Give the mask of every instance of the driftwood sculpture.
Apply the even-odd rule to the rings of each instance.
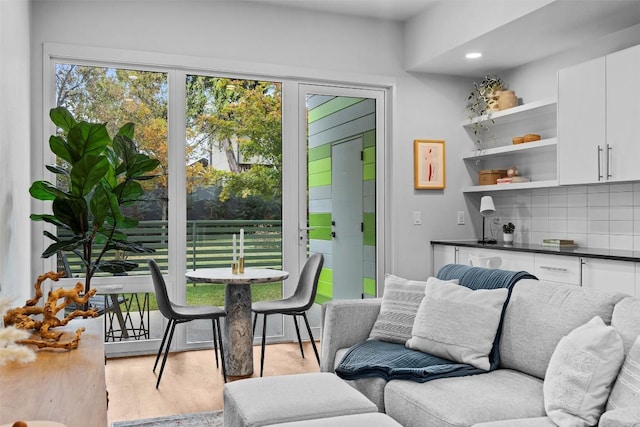
[[[28,300],[24,306],[8,310],[4,317],[4,324],[23,329],[32,329],[40,332],[41,340],[28,339],[20,341],[21,344],[32,344],[38,347],[71,349],[77,348],[79,340],[84,328],[76,330],[75,338],[66,342],[60,342],[63,333],[57,333],[50,330],[55,327],[63,326],[76,317],[98,317],[96,309],[82,310],[75,310],[60,320],[57,316],[58,312],[74,302],[79,306],[87,303],[92,296],[96,294],[96,289],[92,289],[86,295],[81,296],[84,286],[80,281],[71,289],[58,288],[49,292],[46,301],[43,306],[35,306],[43,296],[42,283],[47,279],[57,281],[64,276],[64,272],[49,272],[38,276],[35,286],[35,297]],[[42,315],[42,319],[37,321],[33,316]],[[60,299],[64,300],[58,303]]]

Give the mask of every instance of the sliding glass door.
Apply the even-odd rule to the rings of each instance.
[[[172,300],[181,304],[223,304],[224,286],[186,282],[185,271],[196,268],[230,266],[232,254],[232,237],[245,230],[246,267],[265,267],[288,270],[290,277],[283,282],[257,285],[252,288],[253,300],[278,299],[292,294],[305,261],[311,252],[324,253],[325,259],[317,303],[331,299],[375,296],[384,266],[384,191],[385,91],[302,84],[294,80],[242,74],[216,73],[171,66],[136,65],[135,55],[124,55],[129,61],[120,63],[122,53],[106,51],[103,63],[76,58],[67,50],[62,57],[48,51],[52,74],[45,82],[45,93],[51,93],[49,107],[65,106],[80,120],[107,122],[111,132],[129,121],[135,124],[135,139],[143,152],[161,161],[155,177],[144,184],[147,196],[128,207],[127,214],[139,220],[138,226],[128,231],[128,238],[156,251],[152,254],[134,254],[111,250],[110,256],[139,264],[125,276],[99,272],[91,282],[104,299],[106,348],[109,355],[156,352],[166,321],[158,311],[146,262],[152,256],[161,267]],[[191,349],[212,347],[211,323],[193,323],[176,329],[175,349]],[[83,274],[78,257],[68,252],[55,260],[42,261],[44,269],[65,269],[70,277],[60,283],[71,287]],[[270,316],[267,333],[268,342],[295,340],[295,329],[285,319]],[[319,304],[309,316],[319,339]],[[44,138],[57,131],[44,117]],[[95,53],[81,50],[77,58],[95,57]],[[46,165],[61,160],[47,157],[48,149],[44,148]],[[42,249],[51,243],[42,238]],[[263,335],[259,324],[255,336]],[[45,229],[54,234],[65,231]],[[54,176],[43,172],[45,180]]]

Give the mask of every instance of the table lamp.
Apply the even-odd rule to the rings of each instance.
[[[491,237],[487,238],[485,236],[485,221],[486,217],[490,217],[495,215],[496,213],[494,202],[491,196],[482,196],[480,204],[480,213],[483,217],[482,230],[482,240],[479,240],[478,243],[485,244],[493,244],[497,243],[497,240]]]

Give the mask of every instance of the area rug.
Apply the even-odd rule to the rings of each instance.
[[[114,422],[111,427],[178,427],[223,427],[223,411],[213,411],[211,412],[205,412],[170,416],[127,421]]]

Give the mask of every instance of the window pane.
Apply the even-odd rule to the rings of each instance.
[[[281,160],[282,156],[281,83],[189,75],[186,80],[187,94],[186,142],[187,186],[187,268],[231,267],[233,253],[232,240],[243,228],[245,239],[245,267],[282,268]],[[224,306],[224,286],[199,283],[187,286],[187,302]],[[282,283],[255,285],[252,291],[254,301],[282,298]],[[211,326],[207,323],[200,328],[197,324],[189,325],[189,341],[211,340]]]
[[[123,207],[122,212],[125,216],[139,220],[138,226],[126,230],[128,240],[156,250],[153,255],[164,268],[167,262],[167,146],[167,73],[162,73],[128,69],[87,66],[71,64],[56,64],[56,106],[66,107],[77,120],[106,123],[110,136],[116,135],[118,129],[127,123],[133,123],[135,127],[134,139],[141,151],[161,161],[160,178],[140,182],[145,191],[143,199]],[[149,254],[134,254],[116,250],[108,252],[106,256],[115,259],[136,262],[139,266],[126,274],[148,274],[146,263]],[[65,268],[74,276],[85,275],[80,258],[70,251],[58,257],[59,267]],[[60,180],[62,175],[57,175],[58,183],[64,185]],[[58,229],[58,234],[63,236],[64,230]],[[58,157],[57,161],[60,165],[64,161]],[[95,275],[111,275],[99,272]]]

